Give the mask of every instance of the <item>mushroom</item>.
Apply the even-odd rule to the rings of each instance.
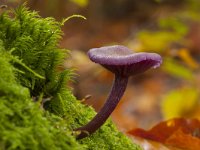
[[[112,46],[107,46],[99,48],[94,48],[89,50],[88,55],[91,60],[96,63],[98,63],[107,69],[115,74],[115,77],[112,88],[108,97],[105,104],[92,120],[87,124],[83,126],[76,129],[74,130],[76,131],[80,131],[80,133],[77,137],[77,139],[81,139],[95,132],[100,126],[104,124],[104,123],[113,111],[119,102],[125,91],[128,81],[129,76],[131,76],[144,72],[150,68],[155,68],[159,67],[162,62],[162,60],[161,56],[155,53],[147,53],[145,52],[135,53],[126,47],[124,46],[119,45],[116,45]]]

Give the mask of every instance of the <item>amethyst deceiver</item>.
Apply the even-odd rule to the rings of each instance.
[[[134,75],[144,72],[150,68],[155,68],[159,67],[162,62],[162,60],[161,56],[155,53],[148,53],[144,52],[138,53],[133,53],[133,51],[124,46],[119,45],[116,45],[112,46],[107,46],[99,48],[94,48],[89,50],[88,55],[90,59],[94,62],[99,64],[103,66],[115,74],[115,80],[114,80],[112,88],[105,104],[104,105],[94,118],[87,124],[79,128],[75,129],[77,131],[81,131],[81,132],[77,137],[77,139],[81,139],[96,131],[100,126],[104,124],[104,123],[113,111],[117,105],[123,95],[127,85],[128,81],[128,77]]]

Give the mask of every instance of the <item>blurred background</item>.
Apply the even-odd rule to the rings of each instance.
[[[166,119],[178,117],[195,118],[200,118],[200,28],[200,0],[144,0],[140,1],[136,0],[40,0],[30,0],[26,2],[30,9],[38,11],[42,17],[53,17],[60,21],[65,18],[74,14],[79,14],[85,16],[87,20],[76,18],[70,20],[62,27],[64,34],[59,46],[71,50],[70,58],[66,59],[65,67],[72,67],[76,69],[76,75],[74,78],[74,82],[70,83],[75,96],[84,103],[93,107],[98,111],[102,107],[112,85],[113,75],[100,66],[91,62],[87,56],[87,52],[90,48],[116,44],[122,44],[137,52],[145,51],[159,53],[163,58],[163,63],[161,67],[157,69],[152,69],[140,75],[130,78],[127,90],[120,103],[112,115],[112,119],[120,130],[124,132],[136,127],[148,129],[159,122]],[[9,6],[6,9],[14,8],[25,1],[20,0],[0,0],[0,4]]]

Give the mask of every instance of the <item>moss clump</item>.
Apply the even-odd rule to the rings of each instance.
[[[107,121],[104,126],[95,133],[87,138],[77,141],[75,139],[72,133],[73,129],[78,127],[88,122],[95,114],[93,109],[82,104],[76,100],[69,89],[65,86],[72,75],[72,71],[68,69],[63,71],[57,68],[62,65],[68,51],[58,48],[58,42],[60,39],[62,33],[60,27],[61,24],[57,22],[52,18],[42,18],[35,12],[28,11],[24,6],[20,6],[9,15],[10,11],[5,12],[0,15],[0,113],[0,149],[8,149],[12,150],[23,149],[50,149],[54,150],[59,149],[79,149],[114,149],[126,149],[139,150],[140,148],[131,142],[128,138],[118,131],[111,121]],[[46,110],[40,109],[41,101],[49,100],[47,101],[44,106]]]
[[[37,103],[33,103],[29,93],[28,89],[20,85],[16,80],[15,74],[16,70],[11,64],[11,60],[8,53],[6,53],[2,45],[0,45],[0,113],[0,149],[3,150],[11,149],[9,150],[18,149],[22,150],[25,149],[31,149],[35,150],[42,149],[50,149],[54,150],[59,149],[70,149],[71,147],[74,149],[83,149],[83,147],[75,141],[75,139],[71,136],[71,132],[68,129],[62,130],[55,128],[56,122],[49,120],[44,116],[44,112],[42,111]],[[58,123],[61,123],[62,119],[53,115],[45,114],[52,118],[56,119]],[[1,39],[0,43],[2,43]]]

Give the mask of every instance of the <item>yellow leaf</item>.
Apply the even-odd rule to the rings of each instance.
[[[173,76],[181,78],[188,80],[192,80],[194,79],[193,72],[188,68],[178,63],[177,61],[170,58],[165,58],[163,62],[162,69],[167,73],[171,74]]]
[[[87,0],[69,0],[80,6],[81,7],[86,7],[87,6],[89,1]]]
[[[187,49],[183,48],[184,49],[180,49],[178,52],[178,56],[182,59],[184,60],[182,61],[185,61],[188,66],[194,69],[200,68],[199,67],[199,63],[198,65],[197,61],[194,60]]]
[[[141,31],[137,36],[138,39],[141,45],[140,50],[148,50],[155,51],[159,52],[164,50],[168,48],[172,42],[176,41],[182,39],[180,38],[182,37],[177,34],[172,33],[174,32],[164,31],[159,31],[155,32],[149,31]]]
[[[193,88],[184,88],[180,89],[174,90],[168,93],[164,98],[161,104],[161,108],[163,115],[166,119],[168,119],[176,117],[182,117],[186,114],[194,110],[195,107],[197,106],[199,93],[197,89]]]

